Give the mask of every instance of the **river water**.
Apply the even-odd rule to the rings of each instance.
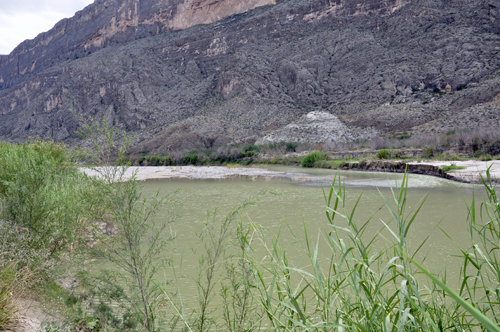
[[[202,231],[207,212],[217,208],[219,216],[223,217],[239,204],[263,192],[260,203],[245,210],[246,222],[262,225],[267,230],[268,238],[280,233],[281,241],[292,263],[297,265],[306,264],[302,247],[304,237],[303,224],[307,227],[310,238],[315,242],[322,229],[330,227],[325,216],[325,203],[321,186],[330,187],[332,176],[340,175],[345,183],[347,208],[349,212],[358,197],[362,196],[354,218],[359,225],[374,216],[368,227],[367,236],[377,236],[376,248],[387,246],[393,239],[380,220],[389,223],[391,218],[382,196],[394,207],[391,188],[396,190],[402,179],[402,174],[307,169],[292,167],[269,167],[270,171],[303,172],[316,175],[316,180],[297,181],[287,179],[243,176],[224,179],[169,179],[144,181],[143,194],[148,196],[159,190],[164,195],[179,189],[176,199],[182,203],[174,209],[180,217],[170,225],[170,232],[176,236],[164,254],[172,258],[183,297],[189,302],[196,301],[197,291],[194,280],[198,274],[198,262],[203,249],[196,234]],[[466,226],[467,210],[464,200],[470,202],[475,187],[435,177],[411,174],[409,178],[407,211],[414,209],[422,198],[428,195],[410,231],[409,247],[415,249],[428,237],[427,241],[417,257],[421,260],[425,257],[424,265],[435,273],[442,273],[446,270],[450,285],[457,285],[459,281],[460,260],[452,255],[459,255],[459,247],[466,249],[470,244]],[[256,255],[266,255],[257,238],[254,244],[257,249]],[[173,271],[167,267],[166,276],[173,279]],[[476,185],[480,197],[483,191]],[[329,259],[327,251],[322,259]],[[337,220],[341,227],[343,221]],[[395,229],[393,221],[390,226]],[[292,230],[297,237],[291,235]]]

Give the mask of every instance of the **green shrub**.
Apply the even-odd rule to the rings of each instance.
[[[261,147],[261,146],[253,144],[245,144],[243,147],[243,152],[251,152],[258,153],[260,151]]]
[[[198,160],[198,155],[192,155],[190,158],[190,162],[192,165],[196,165]]]
[[[94,192],[98,189],[88,178],[78,171],[77,167],[70,161],[69,154],[64,145],[51,142],[36,141],[28,144],[15,145],[0,143],[0,202],[3,206],[1,217],[13,226],[26,230],[25,240],[26,250],[38,252],[32,254],[36,257],[39,253],[44,252],[52,258],[83,241],[87,237],[92,235],[88,228],[92,226],[85,224],[84,220],[94,208],[103,203],[95,200],[99,196]],[[26,262],[22,260],[18,262],[21,266]]]
[[[170,157],[166,157],[165,156],[163,165],[166,166],[170,166],[175,165],[175,162],[173,158],[169,156]]]
[[[334,168],[331,161],[326,160],[322,159],[318,160],[316,160],[313,165],[313,167],[317,168],[321,168],[330,169],[333,167]]]
[[[451,165],[449,165],[441,167],[441,170],[446,173],[452,172],[452,171],[461,169],[465,169],[467,167],[461,166],[457,166],[453,164]]]
[[[316,161],[321,160],[329,160],[329,156],[325,153],[320,151],[314,151],[303,157],[301,163],[302,167],[313,167]]]
[[[479,160],[484,161],[491,161],[493,159],[491,155],[483,153],[483,154],[480,155]]]
[[[254,151],[246,151],[248,152],[243,152],[240,154],[240,158],[242,158],[251,157],[255,155],[257,153]]]
[[[298,143],[294,142],[286,142],[285,146],[286,152],[295,152],[298,145]]]
[[[181,159],[180,161],[181,165],[187,165],[189,164],[191,160],[191,156],[189,155],[184,155]]]
[[[423,151],[424,157],[429,158],[434,156],[435,152],[435,148],[434,147],[430,147],[428,148],[424,148]]]
[[[392,151],[387,149],[382,149],[377,152],[377,158],[380,159],[387,159],[391,158],[392,154]]]
[[[445,135],[450,136],[455,135],[456,133],[456,129],[451,130],[447,131]]]
[[[148,166],[159,166],[163,164],[163,160],[161,156],[152,156],[147,158],[148,164]]]

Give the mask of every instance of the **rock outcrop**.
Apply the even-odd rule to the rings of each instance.
[[[98,0],[71,18],[61,21],[53,29],[19,45],[10,55],[0,56],[0,139],[17,142],[32,136],[49,137],[72,144],[78,141],[79,116],[105,117],[111,123],[137,135],[137,148],[161,152],[182,148],[212,147],[229,143],[253,142],[275,133],[313,111],[325,112],[338,117],[343,124],[340,128],[354,137],[374,132],[385,133],[393,131],[440,131],[470,127],[478,123],[498,129],[500,108],[495,98],[500,94],[500,6],[496,0],[169,0]]]

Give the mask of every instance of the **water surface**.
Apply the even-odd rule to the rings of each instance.
[[[287,167],[269,167],[270,171],[303,172],[319,176],[315,181],[294,181],[282,178],[247,177],[243,176],[217,180],[169,179],[144,181],[143,193],[147,196],[158,190],[165,194],[181,189],[176,198],[183,204],[175,208],[180,217],[176,222],[170,225],[171,231],[176,237],[165,254],[173,257],[175,266],[180,276],[181,291],[188,302],[195,300],[197,293],[194,281],[198,272],[198,262],[202,249],[197,234],[202,231],[207,212],[218,209],[218,215],[222,218],[236,206],[265,192],[258,206],[247,208],[245,213],[247,222],[261,225],[268,230],[268,238],[278,234],[291,262],[299,267],[307,266],[303,249],[291,232],[292,230],[303,245],[303,228],[305,223],[312,240],[316,241],[321,230],[330,228],[326,216],[322,185],[328,189],[332,179],[337,173],[345,183],[347,207],[349,211],[361,194],[361,199],[355,215],[356,223],[361,224],[374,215],[366,235],[377,237],[377,248],[388,245],[393,239],[380,220],[389,223],[391,218],[382,196],[394,207],[391,189],[396,190],[402,179],[402,174],[341,171]],[[411,174],[409,178],[408,212],[416,207],[423,197],[427,197],[410,233],[409,246],[415,249],[427,238],[427,242],[418,257],[425,260],[426,267],[435,272],[442,272],[447,269],[448,279],[452,285],[458,284],[460,260],[452,256],[459,254],[458,245],[465,249],[470,242],[466,229],[467,209],[463,199],[470,201],[474,186],[458,183],[435,177]],[[263,246],[256,240],[256,255],[266,255]],[[323,260],[328,260],[330,256],[327,246],[321,246]],[[454,239],[453,243],[444,232]],[[339,218],[338,222],[341,226],[343,221]],[[182,260],[182,269],[178,268]],[[167,275],[172,275],[171,271],[167,271]]]

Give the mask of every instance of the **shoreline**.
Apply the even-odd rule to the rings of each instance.
[[[462,183],[481,183],[481,176],[486,177],[486,170],[490,167],[490,174],[495,183],[500,181],[500,161],[478,161],[474,160],[464,161],[441,161],[415,162],[374,160],[363,162],[351,162],[340,169],[345,170],[351,170],[371,172],[392,172],[403,173],[406,169],[408,173],[435,176]],[[312,174],[274,171],[263,168],[255,167],[198,166],[130,166],[123,175],[123,179],[129,179],[135,174],[138,181],[158,179],[223,179],[235,176],[242,176],[289,179],[295,181],[317,181],[326,180],[328,176],[317,176]],[[465,168],[447,173],[443,171],[442,167],[451,165]],[[98,171],[88,168],[82,168],[81,171],[91,176],[100,176]],[[106,171],[104,166],[96,169]]]
[[[402,161],[388,161],[376,160],[378,161],[357,162],[353,162],[343,167],[343,169],[348,169],[361,171],[382,172],[393,172],[402,173],[406,171],[411,174],[419,174],[444,178],[455,182],[476,184],[481,183],[481,176],[486,179],[486,170],[490,167],[490,174],[493,182],[500,182],[500,161],[478,161],[474,160],[462,161],[436,161],[420,162],[412,161],[408,162]],[[463,167],[463,169],[456,169],[450,172],[443,171],[443,166],[452,166]]]

